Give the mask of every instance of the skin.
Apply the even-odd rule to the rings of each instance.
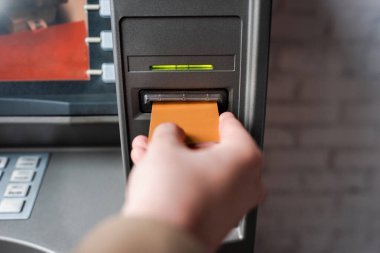
[[[262,154],[255,142],[237,119],[229,112],[220,115],[220,142],[201,144],[194,147],[189,147],[184,144],[185,135],[182,129],[171,123],[166,123],[157,127],[149,144],[146,136],[139,136],[134,139],[132,145],[131,157],[135,165],[130,175],[126,196],[126,200],[122,212],[125,217],[135,217],[153,219],[165,222],[191,234],[200,240],[209,251],[214,251],[226,235],[250,209],[255,207],[263,200],[264,190],[261,179],[263,160]]]

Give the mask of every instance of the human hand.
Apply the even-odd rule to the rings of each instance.
[[[263,199],[264,191],[260,175],[263,161],[261,152],[249,134],[232,113],[223,113],[220,117],[220,142],[213,144],[204,144],[195,149],[190,148],[184,144],[185,134],[180,128],[171,123],[162,124],[157,127],[149,144],[146,136],[137,136],[132,143],[131,157],[135,165],[130,174],[126,196],[126,202],[123,208],[122,214],[127,217],[137,217],[148,218],[163,221],[188,232],[198,238],[210,251],[215,250],[226,235],[250,209],[257,206]]]

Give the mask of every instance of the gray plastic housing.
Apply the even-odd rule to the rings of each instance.
[[[131,140],[139,134],[148,135],[150,114],[142,111],[140,106],[141,102],[140,91],[145,90],[208,90],[226,90],[228,94],[227,110],[233,112],[250,132],[261,147],[262,147],[265,113],[268,59],[271,11],[271,0],[266,0],[151,0],[113,0],[111,10],[113,34],[120,130],[124,166],[128,173],[133,165],[129,157]],[[219,252],[253,252],[254,246],[256,211],[252,210],[236,229],[230,232],[236,233],[222,245]],[[203,71],[151,71],[151,65],[179,65],[181,64],[214,65],[213,70]]]

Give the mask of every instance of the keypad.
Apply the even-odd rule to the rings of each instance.
[[[0,153],[0,220],[24,219],[28,219],[30,216],[47,166],[49,158],[49,154],[45,153],[25,153],[21,154],[15,153]]]

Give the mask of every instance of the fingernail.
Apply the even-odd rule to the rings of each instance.
[[[173,123],[167,122],[168,123],[163,123],[157,126],[156,130],[163,131],[171,131],[169,132],[177,131],[178,126],[177,125]]]
[[[220,115],[220,119],[222,119],[230,117],[236,118],[235,117],[231,112],[225,112]]]
[[[184,135],[184,131],[177,125],[175,123],[171,123],[170,122],[166,123],[163,123],[157,126],[154,132],[156,133],[154,134],[163,134],[168,133],[173,134],[173,133],[177,135]]]

